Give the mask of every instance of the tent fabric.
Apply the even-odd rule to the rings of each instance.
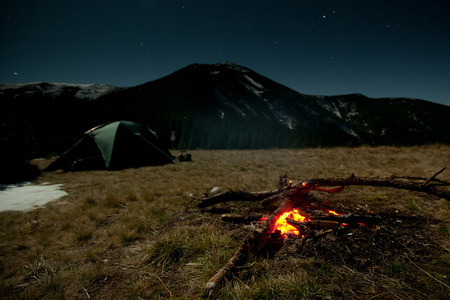
[[[174,158],[167,149],[163,147],[156,133],[145,126],[141,124],[129,121],[118,121],[100,125],[89,130],[85,133],[84,137],[47,167],[43,171],[51,171],[60,169],[70,171],[100,169],[115,170],[153,165],[161,165],[173,162]]]

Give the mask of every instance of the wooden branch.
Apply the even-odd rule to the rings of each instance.
[[[237,267],[246,263],[250,254],[255,253],[267,242],[269,235],[278,216],[282,214],[285,211],[291,210],[293,207],[293,202],[289,199],[285,199],[280,207],[276,210],[257,228],[250,233],[241,245],[227,263],[227,264],[220,268],[217,272],[205,285],[205,289],[210,298],[214,298],[220,290],[224,279],[231,275],[231,274]]]
[[[317,220],[321,220],[336,221],[340,223],[346,223],[351,225],[360,223],[373,224],[378,224],[382,219],[381,217],[377,216],[368,215],[350,214],[347,214],[343,215],[333,215],[314,217],[311,219]]]
[[[233,201],[245,200],[246,201],[259,201],[274,195],[279,194],[286,190],[286,186],[285,188],[281,188],[276,190],[259,192],[252,192],[254,193],[243,191],[228,191],[202,199],[200,203],[197,205],[199,208],[203,208],[224,202]]]
[[[446,168],[445,166],[444,168],[443,168],[439,171],[437,172],[432,176],[428,179],[427,178],[426,182],[422,185],[425,186],[433,179],[438,175],[443,172]]]
[[[340,222],[328,220],[313,220],[305,222],[305,225],[312,228],[333,228],[338,227],[340,226]]]
[[[381,221],[381,217],[377,216],[350,214],[346,215],[334,215],[315,217],[312,220],[304,222],[299,222],[289,218],[286,218],[287,223],[298,229],[301,234],[304,234],[310,229],[335,228],[341,226],[342,223],[346,223],[350,226],[354,226],[361,223],[368,224],[376,224]]]
[[[426,181],[430,178],[419,177],[413,176],[391,176],[390,178],[394,179],[413,180],[417,180]],[[447,182],[439,179],[433,178],[429,181],[431,182],[432,181],[434,186],[450,186],[450,183]]]
[[[364,186],[368,186],[387,187],[427,193],[450,201],[450,191],[445,190],[437,188],[431,185],[423,185],[425,184],[410,181],[400,180],[395,180],[391,178],[358,178],[353,175],[346,179],[326,178],[328,179],[313,179],[306,182],[307,186],[351,186],[355,185]]]
[[[314,220],[303,222],[299,222],[289,218],[286,219],[286,220],[288,224],[292,225],[293,226],[301,232],[304,232],[304,228],[307,227],[315,229],[320,228],[333,228],[338,227],[340,226],[340,222],[336,221],[326,220]]]
[[[246,215],[234,214],[222,214],[221,217],[222,221],[224,221],[234,223],[249,223],[253,221],[256,221],[262,218],[263,216],[263,214]]]
[[[242,200],[249,201],[260,201],[265,206],[270,205],[286,197],[295,193],[300,193],[300,197],[306,193],[313,190],[334,193],[342,191],[343,187],[356,185],[363,186],[370,186],[394,188],[427,193],[450,201],[450,191],[439,188],[434,184],[428,184],[432,181],[436,181],[435,177],[444,171],[445,167],[425,181],[425,183],[421,183],[403,178],[403,180],[396,177],[378,178],[380,177],[368,178],[361,178],[355,177],[353,173],[349,178],[325,178],[313,179],[284,187],[276,190],[259,192],[229,191],[202,199],[198,206],[199,208],[203,208],[227,201],[238,201]],[[439,180],[440,185],[450,185],[450,184]]]

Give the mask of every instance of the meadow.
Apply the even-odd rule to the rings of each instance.
[[[223,222],[214,209],[202,210],[197,208],[198,199],[215,187],[221,191],[232,190],[260,191],[275,189],[281,175],[285,175],[302,180],[320,178],[357,176],[364,177],[415,176],[428,178],[443,167],[450,167],[450,146],[431,145],[408,147],[375,147],[251,150],[190,150],[194,161],[116,171],[53,172],[40,174],[36,181],[62,185],[68,195],[33,211],[0,213],[0,294],[2,299],[197,299],[205,296],[203,286],[232,255],[245,237],[243,226]],[[254,256],[227,282],[218,296],[220,299],[446,299],[450,291],[450,201],[421,193],[386,188],[357,186],[345,188],[342,193],[326,196],[326,201],[352,209],[362,209],[378,214],[395,212],[424,222],[414,225],[427,242],[423,253],[408,254],[408,245],[394,257],[384,257],[379,265],[360,269],[341,263],[334,263],[322,256],[289,255],[272,257]],[[251,212],[256,203],[236,202],[220,206],[220,210],[235,212]],[[450,182],[450,170],[446,170],[437,177]],[[35,164],[43,169],[51,160],[35,160]]]

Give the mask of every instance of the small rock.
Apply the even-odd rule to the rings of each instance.
[[[214,187],[210,190],[210,194],[214,194],[218,193],[220,189],[218,188],[220,187]]]

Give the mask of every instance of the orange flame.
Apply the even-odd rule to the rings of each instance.
[[[288,223],[287,220],[288,218],[294,220],[298,222],[306,222],[312,220],[306,216],[302,215],[298,209],[293,209],[293,210],[286,212],[279,216],[274,225],[273,232],[279,230],[281,235],[286,238],[290,235],[299,235],[300,233],[298,229]],[[332,210],[325,209],[329,214],[336,215],[340,215],[342,214]],[[347,223],[340,223],[340,226],[346,227],[350,225]],[[366,224],[362,223],[357,223],[361,226],[367,226]],[[264,217],[259,220],[263,221],[267,219],[267,217]],[[302,235],[302,239],[306,236]]]
[[[303,222],[308,218],[305,216],[301,215],[297,209],[293,209],[292,211],[286,212],[281,215],[277,220],[274,227],[274,231],[279,230],[280,231],[282,235],[287,236],[287,234],[292,234],[299,235],[299,231],[294,227],[291,225],[287,223],[286,219],[289,218],[299,222]]]

